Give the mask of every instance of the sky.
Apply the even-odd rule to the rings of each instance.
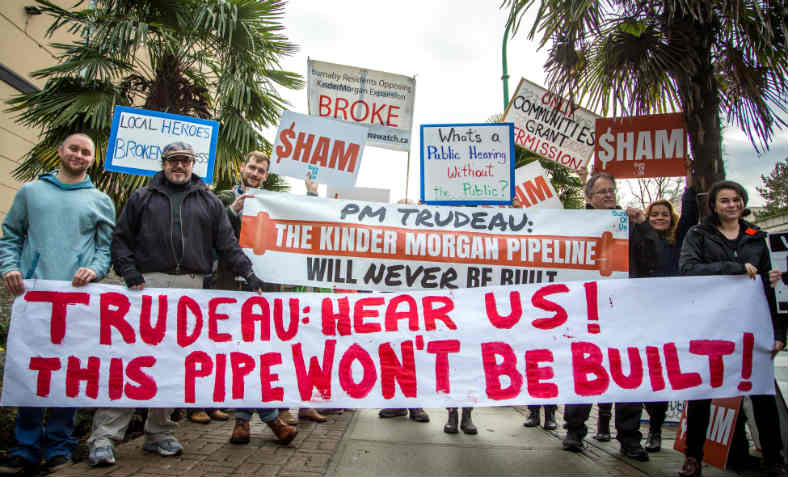
[[[417,198],[419,194],[419,124],[485,122],[491,117],[504,111],[501,51],[507,13],[500,9],[501,1],[455,0],[445,2],[402,0],[395,2],[371,2],[367,0],[302,0],[288,2],[283,20],[284,34],[299,47],[298,53],[281,61],[281,68],[302,74],[306,80],[308,58],[328,62],[416,77],[416,88],[408,189],[408,198]],[[724,132],[724,148],[727,178],[741,182],[748,189],[751,205],[762,205],[763,201],[754,186],[761,184],[760,175],[769,173],[777,161],[788,157],[788,130],[779,131],[769,150],[759,156],[743,132],[730,125]],[[390,189],[392,202],[405,197],[408,153],[366,146],[356,186]],[[509,94],[513,94],[521,77],[544,86],[546,51],[526,37],[535,12],[531,11],[520,30],[508,43]],[[291,103],[290,110],[307,115],[307,89],[292,91],[279,88],[280,94]],[[294,194],[304,193],[303,181],[289,180]],[[268,128],[263,134],[273,145],[278,128]]]

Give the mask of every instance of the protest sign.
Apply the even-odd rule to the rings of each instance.
[[[411,142],[415,92],[415,78],[373,70],[329,63],[309,59],[307,71],[308,105],[309,115],[332,118],[368,126],[367,145],[396,150],[409,151]]]
[[[769,233],[768,240],[770,251],[770,256],[773,269],[779,270],[783,273],[782,278],[775,287],[775,292],[778,312],[783,313],[788,313],[788,232],[783,232],[779,233]]]
[[[455,288],[607,278],[626,278],[628,274],[628,223],[625,210],[536,210],[485,208],[439,207],[332,200],[261,191],[244,203],[240,244],[253,263],[254,272],[264,280],[283,284],[367,290],[386,290]]]
[[[509,103],[504,114],[503,121],[510,121],[514,123],[514,138],[517,145],[547,159],[558,163],[574,171],[585,170],[594,149],[595,140],[594,125],[597,115],[563,98],[558,96],[527,80],[521,79],[514,97]]]
[[[151,176],[162,170],[161,152],[166,145],[178,141],[191,145],[195,154],[193,173],[199,176],[207,184],[212,183],[219,125],[216,121],[121,106],[115,106],[112,125],[104,167],[107,171],[146,176]]]
[[[355,187],[350,189],[329,187],[327,189],[327,197],[333,199],[354,200],[371,202],[388,203],[390,200],[390,189],[375,188]]]
[[[725,469],[742,401],[742,397],[732,397],[713,399],[710,405],[710,415],[709,424],[706,431],[706,439],[703,450],[703,461],[718,468]],[[686,452],[687,412],[686,404],[683,409],[674,444],[674,449],[682,453]],[[767,394],[773,394],[772,390]],[[772,368],[771,364],[766,366]]]
[[[355,185],[366,140],[366,127],[359,126],[334,120],[304,115],[285,110],[282,114],[271,159],[271,172],[304,180],[308,171],[313,181],[347,188]]]
[[[614,118],[597,118],[595,125],[597,143],[594,149],[595,154],[594,171],[608,173],[619,179],[628,178],[686,176],[686,164],[687,136],[682,113]]]
[[[505,204],[511,205],[514,186],[514,163],[513,124],[504,124],[477,123],[475,124],[434,124],[421,126],[421,199],[423,203],[448,205]]]
[[[74,289],[69,282],[26,281],[26,292],[14,301],[5,367],[2,404],[15,406],[154,407],[281,407],[400,408],[657,401],[774,393],[769,312],[761,283],[743,277],[717,276],[611,280],[457,290],[361,294],[270,294],[188,289],[146,289],[138,292],[121,286],[93,284]],[[693,307],[669,305],[693,302]]]
[[[533,210],[537,208],[559,209],[563,208],[563,204],[542,167],[537,160],[531,163],[516,169],[515,174],[515,195],[519,202],[521,207]]]

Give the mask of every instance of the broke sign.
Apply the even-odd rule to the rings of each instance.
[[[430,124],[421,126],[421,201],[427,204],[464,205],[511,205],[514,187],[514,162],[513,125],[509,123],[475,123],[473,124]]]
[[[515,195],[519,202],[522,208],[532,209],[539,208],[562,209],[564,206],[546,174],[544,169],[538,161],[535,161],[526,165],[517,168],[515,172]]]
[[[594,171],[610,173],[617,178],[637,178],[682,176],[686,175],[687,136],[682,113],[614,118],[597,118],[596,123],[597,143],[594,150],[595,154]]]
[[[628,277],[628,220],[624,210],[574,210],[494,208],[440,207],[324,199],[261,191],[244,202],[240,244],[252,262],[255,273],[264,280],[283,284],[381,291],[471,287]]]
[[[304,115],[284,110],[271,157],[271,172],[304,180],[308,171],[313,181],[320,183],[349,188],[355,185],[366,140],[367,128],[330,119]]]
[[[13,302],[1,404],[8,406],[143,407],[338,407],[343,408],[495,406],[600,402],[644,402],[774,393],[774,373],[769,354],[772,343],[771,322],[761,283],[742,276],[703,276],[574,282],[472,289],[360,294],[291,293],[265,294],[199,289],[148,289],[136,291],[121,286],[94,284],[74,289],[69,282],[25,281],[26,292]],[[667,306],[691,301],[695,306]]]

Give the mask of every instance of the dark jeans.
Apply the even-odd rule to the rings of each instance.
[[[782,462],[781,452],[782,446],[775,396],[771,395],[752,395],[753,412],[758,430],[764,459],[767,465],[771,465]],[[697,458],[700,462],[703,458],[703,449],[706,439],[706,433],[710,419],[710,410],[711,400],[688,401],[687,416],[686,456]],[[739,419],[744,419],[743,412],[740,411]]]
[[[529,405],[528,407],[529,411],[535,413],[539,413],[540,407],[544,407],[546,411],[551,408],[554,412],[557,407],[557,405]]]
[[[43,455],[45,460],[49,460],[56,456],[62,455],[70,458],[77,444],[77,440],[72,436],[77,408],[63,408],[19,407],[17,412],[15,434],[17,445],[9,452],[13,456],[19,456],[30,462],[38,464]],[[46,414],[46,424],[43,422]]]
[[[640,446],[642,435],[639,430],[642,410],[642,403],[615,403],[615,425],[617,432],[617,437],[622,447],[632,448]],[[569,404],[565,406],[564,415],[564,419],[567,424],[567,431],[572,434],[579,435],[583,437],[587,434],[587,428],[585,423],[589,416],[592,406],[591,404],[584,404],[576,405]],[[611,408],[610,404],[600,404],[600,415],[609,414]]]
[[[643,404],[649,416],[649,421],[650,429],[653,430],[659,431],[664,422],[669,403],[665,401],[666,402],[648,402]]]

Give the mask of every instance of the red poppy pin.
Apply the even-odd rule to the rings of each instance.
[[[752,228],[750,228],[748,227],[745,231],[746,234],[751,235],[755,235],[757,232],[757,230]]]

